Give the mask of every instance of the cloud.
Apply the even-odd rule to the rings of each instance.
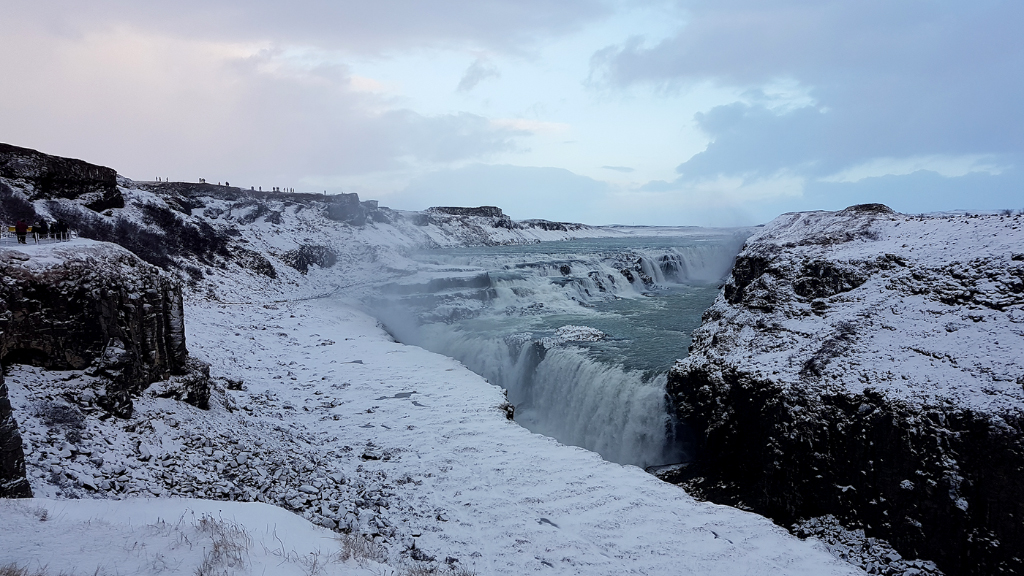
[[[457,87],[457,91],[466,92],[470,91],[474,88],[482,81],[491,77],[499,77],[500,73],[496,66],[478,58],[468,68],[464,74]]]
[[[659,181],[650,182],[640,187],[638,191],[656,193],[672,193],[673,196],[686,198],[690,202],[704,206],[721,206],[736,205],[752,202],[761,202],[791,197],[801,197],[807,180],[803,177],[785,170],[781,170],[773,174],[764,176],[754,174],[740,175],[719,174],[711,177],[691,178],[682,177],[673,182]]]
[[[43,26],[61,35],[75,36],[114,26],[128,26],[151,33],[217,41],[250,42],[272,42],[376,54],[418,47],[448,47],[466,44],[514,51],[541,38],[569,33],[611,14],[611,7],[603,0],[444,0],[425,2],[418,0],[295,0],[288,2],[277,0],[179,0],[175,2],[140,2],[133,0],[95,0],[85,3],[75,0],[55,0],[44,2],[13,0],[5,4],[4,18],[12,27]]]
[[[622,166],[612,166],[606,165],[601,167],[601,168],[605,169],[619,172],[624,173],[631,173],[635,171],[635,169],[630,167]]]
[[[492,125],[502,128],[526,133],[537,134],[537,133],[548,134],[559,133],[567,131],[572,127],[569,124],[557,122],[548,122],[544,121],[517,118],[513,119],[498,119],[492,120]]]
[[[854,183],[869,178],[909,175],[919,171],[930,171],[947,178],[961,177],[971,173],[985,173],[997,176],[1005,170],[991,155],[964,155],[960,156],[940,155],[931,155],[900,158],[876,158],[862,164],[848,168],[819,180],[823,182],[838,183]]]
[[[591,61],[591,82],[610,87],[652,85],[678,91],[708,81],[736,90],[734,103],[716,106],[695,117],[696,126],[708,136],[708,148],[679,164],[680,183],[695,185],[718,178],[767,178],[782,171],[815,181],[854,183],[884,175],[907,175],[927,169],[950,179],[976,173],[1017,178],[1006,171],[1024,152],[1024,77],[1007,71],[1024,69],[1024,45],[1017,26],[1024,18],[1024,4],[991,0],[970,3],[813,0],[784,0],[767,4],[756,0],[691,0],[681,2],[686,22],[675,35],[653,44],[638,36],[595,52]],[[970,192],[963,190],[964,205],[970,205]]]
[[[149,35],[128,27],[79,37],[3,36],[0,40],[0,66],[19,89],[0,91],[0,131],[9,142],[117,167],[131,177],[227,180],[237,184],[292,186],[306,178],[407,170],[481,159],[516,148],[515,139],[525,132],[491,123],[489,119],[470,113],[423,114],[404,108],[384,94],[368,91],[346,66],[299,58],[293,52],[272,46],[212,42]]]

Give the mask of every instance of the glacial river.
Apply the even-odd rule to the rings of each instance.
[[[677,236],[586,239],[517,246],[481,247],[424,251],[413,256],[422,267],[418,274],[382,288],[382,294],[369,306],[398,340],[455,358],[505,390],[515,407],[515,420],[529,430],[600,453],[606,460],[645,467],[687,460],[684,435],[670,414],[665,395],[665,374],[676,359],[684,357],[702,314],[715,299],[747,234],[742,230],[701,230]]]

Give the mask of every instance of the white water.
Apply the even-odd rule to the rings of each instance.
[[[688,458],[666,404],[664,373],[675,359],[685,355],[691,331],[717,292],[717,284],[728,274],[743,237],[730,234],[694,238],[581,241],[510,247],[464,249],[423,254],[424,273],[404,284],[385,287],[388,299],[375,301],[372,309],[398,339],[454,358],[508,391],[510,401],[516,406],[515,420],[532,431],[598,452],[608,461],[645,466],[677,462]],[[609,334],[602,342],[564,342],[552,338],[555,329],[568,324],[592,326]]]

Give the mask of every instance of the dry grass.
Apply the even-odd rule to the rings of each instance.
[[[0,566],[0,576],[76,576],[72,573],[62,571],[54,575],[48,571],[46,567],[31,569],[12,563]],[[99,575],[99,567],[93,576]]]
[[[401,576],[477,576],[476,572],[465,567],[457,565],[441,565],[418,564],[404,566],[397,574]]]
[[[365,561],[371,561],[381,563],[385,563],[387,559],[387,552],[385,548],[358,534],[342,534],[337,537],[341,547],[339,555],[340,560],[345,561],[351,559],[358,562]]]
[[[195,576],[212,576],[225,572],[224,567],[235,569],[243,568],[247,562],[248,551],[252,544],[252,540],[242,527],[227,521],[216,519],[208,515],[203,515],[196,523],[196,528],[201,532],[207,533],[212,539],[211,549],[204,551],[204,558],[202,563],[195,571]]]
[[[27,568],[22,567],[12,563],[0,567],[0,576],[46,576],[45,569],[39,569],[35,571],[32,571]]]

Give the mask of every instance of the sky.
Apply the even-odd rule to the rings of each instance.
[[[513,217],[609,224],[733,226],[763,223],[786,211],[842,208],[857,203],[882,202],[901,212],[1024,209],[1024,4],[1018,1],[864,0],[856,2],[820,0],[373,0],[177,0],[4,0],[0,28],[0,141],[106,165],[135,180],[163,178],[326,193],[355,192],[393,208],[414,210],[436,205],[498,205]]]

